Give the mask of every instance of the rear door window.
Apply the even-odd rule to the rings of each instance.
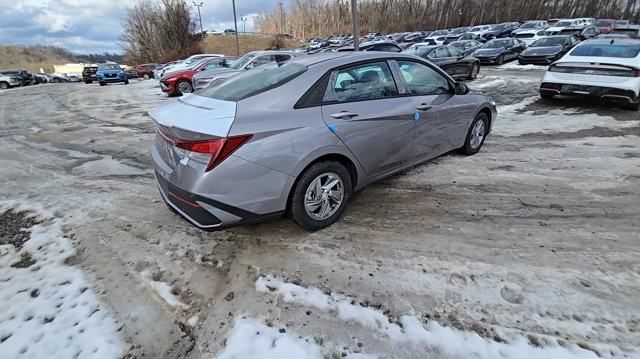
[[[360,65],[339,70],[330,84],[331,87],[325,96],[325,102],[336,102],[340,103],[349,102],[371,100],[393,97],[398,95],[397,88],[389,67],[386,62],[377,62]]]

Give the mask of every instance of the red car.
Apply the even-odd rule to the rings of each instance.
[[[150,64],[143,64],[136,66],[135,70],[138,78],[143,78],[146,80],[154,77],[154,70],[160,65],[158,64],[152,63]]]
[[[606,34],[614,30],[615,26],[615,20],[611,19],[598,19],[595,24],[599,29],[601,33]]]
[[[193,92],[193,86],[192,79],[195,74],[201,71],[209,70],[219,68],[228,68],[237,57],[216,57],[214,58],[208,58],[199,62],[193,67],[165,74],[160,80],[160,84],[162,91],[170,95],[180,95]]]

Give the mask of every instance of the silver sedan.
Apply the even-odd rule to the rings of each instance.
[[[246,71],[216,85],[178,99],[149,111],[157,126],[157,136],[151,152],[160,194],[170,208],[198,227],[210,230],[287,215],[305,229],[316,230],[334,223],[342,214],[351,195],[370,183],[453,150],[472,156],[480,150],[496,119],[495,102],[487,96],[470,92],[465,84],[456,82],[434,64],[415,56],[393,53],[352,52],[299,57],[282,66],[261,71]]]

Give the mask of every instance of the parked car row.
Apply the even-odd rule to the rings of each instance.
[[[41,84],[46,83],[54,83],[71,82],[72,75],[68,74],[60,75],[61,74],[39,73],[31,73],[26,70],[0,70],[0,90],[4,90],[15,87]]]

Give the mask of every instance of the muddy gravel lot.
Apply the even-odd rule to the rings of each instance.
[[[61,358],[68,349],[81,357],[181,358],[310,357],[355,358],[638,357],[640,347],[640,114],[575,98],[540,101],[536,91],[544,70],[509,66],[482,69],[480,77],[468,86],[496,97],[499,116],[482,151],[472,158],[449,154],[375,184],[356,194],[339,223],[315,233],[305,232],[286,219],[210,233],[196,229],[169,211],[159,198],[148,153],[155,129],[146,111],[170,99],[161,93],[156,81],[134,81],[129,85],[68,84],[35,86],[0,92],[0,235],[0,304],[4,307],[24,307],[33,300],[42,300],[41,305],[0,314],[0,352],[9,357],[37,352],[39,343],[50,341]],[[78,315],[95,323],[87,326],[88,343],[98,337],[107,338],[91,347],[69,333],[68,346],[55,347],[55,331],[38,331],[55,323],[61,332],[79,321],[62,321],[67,297],[94,308]],[[77,285],[80,291],[70,296],[56,287]],[[74,278],[49,280],[53,274],[71,272]],[[50,316],[41,309],[59,299]],[[42,315],[42,326],[25,332]]]

